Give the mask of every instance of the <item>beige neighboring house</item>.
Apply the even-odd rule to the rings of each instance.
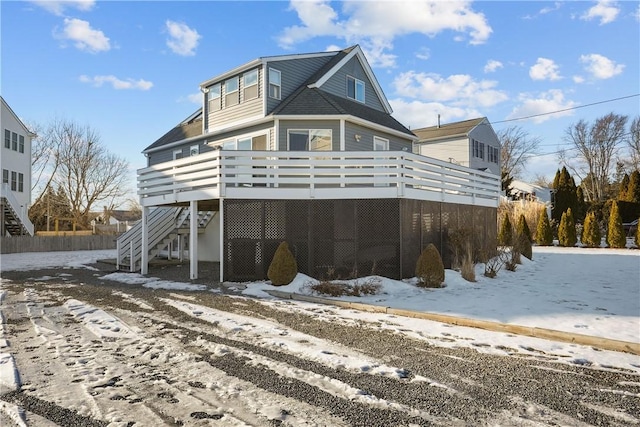
[[[0,213],[2,217],[0,223],[0,236],[15,235],[34,235],[34,226],[28,218],[28,210],[31,200],[31,178],[32,140],[37,136],[28,129],[6,102],[1,96],[1,114],[0,127],[3,137],[3,143],[0,153],[0,160],[2,172],[2,184],[0,190]]]
[[[141,220],[141,213],[139,210],[138,212],[126,210],[109,210],[105,207],[102,214],[99,215],[94,222],[98,227],[103,226],[109,227],[109,230],[119,233],[127,231],[138,222]]]
[[[487,171],[500,176],[500,142],[490,123],[485,117],[412,130],[419,139],[414,149],[416,153],[474,169]]]

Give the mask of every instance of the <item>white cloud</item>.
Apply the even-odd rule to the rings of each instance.
[[[82,74],[79,78],[80,82],[92,84],[95,87],[100,87],[106,84],[110,84],[115,90],[141,90],[145,91],[151,89],[154,83],[141,79],[137,80],[131,79],[122,80],[112,75],[101,75],[90,77]]]
[[[495,72],[498,68],[503,68],[503,64],[499,61],[495,60],[489,60],[485,66],[484,68],[484,72],[487,73]]]
[[[280,46],[290,48],[296,44],[315,37],[332,36],[344,39],[347,44],[360,44],[367,53],[368,58],[374,66],[390,67],[395,65],[395,57],[386,51],[392,49],[395,37],[413,33],[417,33],[432,37],[446,30],[451,30],[463,35],[472,44],[480,44],[485,42],[491,34],[492,30],[483,14],[472,10],[469,1],[450,2],[438,1],[382,1],[378,2],[368,1],[347,1],[342,4],[343,20],[327,0],[292,0],[289,9],[296,11],[301,23],[284,29],[279,39]]]
[[[586,55],[581,55],[580,60],[585,66],[585,70],[591,74],[595,79],[608,79],[622,73],[625,66],[622,64],[617,64],[608,58],[598,54],[590,54]]]
[[[582,76],[578,75],[574,75],[572,78],[575,83],[580,84],[581,84],[585,82],[585,78]]]
[[[542,15],[550,13],[559,9],[560,9],[561,5],[561,2],[555,2],[553,6],[549,6],[545,7],[538,12]]]
[[[636,20],[640,22],[640,6],[639,4],[634,14],[633,15],[636,19]]]
[[[613,22],[617,17],[620,11],[615,1],[607,0],[601,0],[581,16],[581,19],[585,20],[600,19],[600,25],[607,24]]]
[[[433,101],[448,102],[455,106],[463,106],[473,107],[477,106],[490,107],[508,99],[507,95],[502,91],[496,89],[497,82],[489,80],[474,80],[470,75],[452,75],[446,78],[434,73],[417,73],[413,71],[398,74],[392,84],[397,94],[404,97],[416,99],[428,99]]]
[[[199,40],[201,36],[196,30],[189,27],[185,24],[168,20],[166,22],[166,28],[169,34],[169,38],[167,40],[167,46],[176,54],[184,56],[191,56],[195,55],[195,49],[197,48]]]
[[[558,72],[559,68],[553,60],[545,58],[538,58],[536,64],[531,67],[529,73],[530,77],[534,80],[548,80],[553,81],[561,79],[561,77]]]
[[[473,108],[458,107],[436,102],[424,102],[416,100],[408,101],[399,98],[389,100],[391,106],[394,112],[393,115],[399,121],[412,129],[435,126],[437,123],[439,113],[442,124],[484,116],[485,115]]]
[[[92,53],[96,53],[102,51],[107,51],[111,49],[110,40],[102,31],[94,29],[90,26],[90,22],[74,18],[64,18],[64,27],[61,33],[57,34],[57,38],[66,39],[72,41],[77,49]]]
[[[195,93],[187,95],[187,100],[192,103],[196,104],[201,105],[203,101],[203,94],[200,92],[196,92],[198,93]]]
[[[424,47],[423,47],[419,49],[415,54],[417,58],[423,60],[427,60],[430,58],[431,54],[430,50],[428,48]]]
[[[73,8],[82,11],[88,11],[92,9],[95,4],[95,0],[66,0],[62,1],[50,0],[31,0],[31,2],[56,15],[61,16],[64,14],[65,9],[69,8]]]
[[[564,95],[562,91],[553,89],[536,95],[526,94],[520,94],[518,99],[519,103],[507,117],[507,119],[520,118],[534,116],[539,116],[530,118],[535,123],[541,123],[551,119],[569,116],[573,114],[573,110],[561,111],[576,107],[577,103],[569,100],[565,100]],[[547,114],[552,112],[558,112],[553,114]]]

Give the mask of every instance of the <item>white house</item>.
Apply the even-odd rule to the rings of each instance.
[[[420,154],[474,169],[487,171],[497,175],[500,175],[500,142],[490,123],[486,117],[479,118],[422,128],[412,130],[420,138],[416,144],[416,151]]]
[[[34,235],[33,225],[28,218],[28,210],[31,200],[31,174],[32,140],[36,135],[29,130],[1,96],[1,112],[0,129],[2,129],[3,141],[0,158],[2,173],[2,184],[0,192],[0,200],[2,220],[0,232],[0,236],[13,235]]]

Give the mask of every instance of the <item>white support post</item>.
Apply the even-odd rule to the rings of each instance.
[[[197,251],[198,241],[198,236],[197,232],[198,228],[197,220],[198,216],[198,204],[197,200],[191,200],[190,203],[190,240],[189,242],[190,246],[189,250],[190,266],[190,279],[193,280],[198,278],[198,255]]]
[[[219,201],[219,224],[220,222],[219,229],[219,280],[221,284],[224,280],[224,256],[225,258],[224,249],[224,217],[223,200],[225,199],[220,198]]]
[[[116,240],[116,249],[117,253],[116,262],[116,270],[120,270],[121,252],[120,241],[118,240]]]
[[[179,257],[179,261],[182,262],[184,261],[184,247],[183,236],[184,235],[180,234],[178,236],[178,247]]]
[[[166,259],[171,260],[172,258],[173,244],[173,240],[168,243],[168,258]]]
[[[149,208],[145,206],[142,208],[141,229],[141,274],[145,275],[148,274],[149,250],[148,233],[149,235],[148,224],[148,220]]]

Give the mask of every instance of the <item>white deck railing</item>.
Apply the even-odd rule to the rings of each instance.
[[[32,236],[34,235],[34,225],[30,220],[28,216],[28,211],[26,207],[20,204],[14,195],[10,188],[8,183],[2,183],[0,187],[0,197],[4,198],[9,206],[17,221],[19,222],[26,232],[28,234]]]
[[[143,206],[150,206],[218,198],[243,199],[316,199],[406,198],[497,207],[500,194],[500,176],[415,154],[399,151],[360,152],[346,151],[335,152],[233,151],[217,150],[186,158],[163,163],[138,170],[138,191]]]

